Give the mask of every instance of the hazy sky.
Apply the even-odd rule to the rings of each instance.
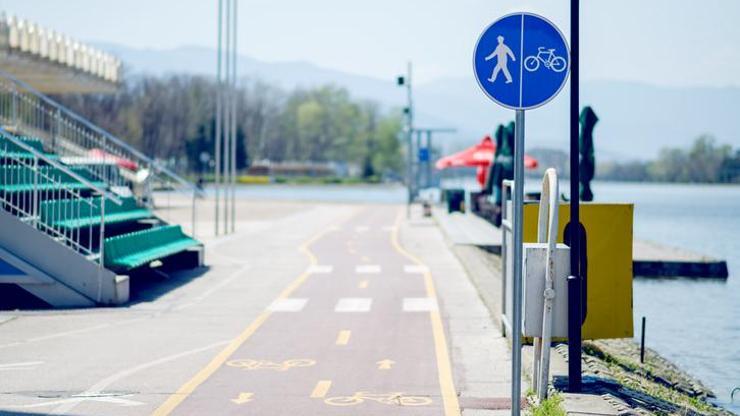
[[[472,48],[481,30],[496,17],[511,11],[524,10],[544,14],[568,33],[568,0],[370,0],[240,0],[239,51],[264,61],[307,61],[322,66],[380,78],[391,78],[404,69],[406,60],[413,60],[417,82],[446,77],[461,77],[470,75]],[[740,85],[740,0],[591,0],[582,2],[582,75],[584,79],[612,79],[638,81],[661,85]],[[171,48],[184,45],[215,46],[216,0],[134,0],[112,1],[88,0],[0,0],[0,10],[32,20],[82,40],[117,43],[140,48]]]

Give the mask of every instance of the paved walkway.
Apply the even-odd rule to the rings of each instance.
[[[460,265],[431,220],[405,220],[401,207],[385,205],[297,204],[264,204],[264,218],[246,216],[239,222],[237,235],[207,240],[207,262],[211,268],[200,275],[185,272],[157,285],[146,286],[132,306],[112,309],[10,313],[0,315],[10,319],[0,325],[1,387],[0,410],[29,414],[164,414],[375,415],[487,415],[508,413],[508,349]]]

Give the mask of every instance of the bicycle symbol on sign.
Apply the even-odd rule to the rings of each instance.
[[[538,70],[541,63],[546,68],[558,73],[562,72],[566,69],[567,63],[564,57],[558,56],[554,53],[555,49],[550,49],[543,47],[538,47],[538,51],[536,56],[534,55],[528,56],[524,61],[524,67],[530,72],[534,72]]]
[[[403,392],[381,393],[364,392],[360,391],[351,396],[345,396],[333,397],[325,399],[325,403],[334,406],[352,406],[361,404],[368,400],[377,402],[381,404],[389,405],[408,406],[424,406],[432,403],[432,399],[427,397],[413,396],[404,396]]]
[[[293,359],[280,362],[274,362],[266,360],[240,359],[227,361],[226,366],[241,368],[245,370],[257,370],[264,369],[278,371],[286,371],[292,368],[305,367],[309,367],[315,365],[316,361],[309,359]]]

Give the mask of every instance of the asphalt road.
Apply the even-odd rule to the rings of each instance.
[[[436,227],[427,221],[411,231],[400,206],[317,204],[296,207],[279,205],[263,211],[263,218],[240,222],[237,235],[206,240],[208,270],[176,274],[171,279],[144,286],[130,306],[106,309],[2,313],[0,317],[0,414],[159,415],[253,414],[258,415],[458,415],[466,401],[473,407],[463,414],[498,414],[472,408],[505,399],[506,346],[492,331],[490,320],[457,261],[444,245]],[[446,302],[439,297],[434,282],[439,284]]]

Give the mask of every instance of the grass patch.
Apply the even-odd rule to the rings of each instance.
[[[566,416],[566,413],[562,406],[563,398],[558,394],[553,394],[543,401],[542,401],[535,405],[531,406],[526,410],[526,414],[532,416]],[[526,394],[532,397],[535,395],[531,391]]]

